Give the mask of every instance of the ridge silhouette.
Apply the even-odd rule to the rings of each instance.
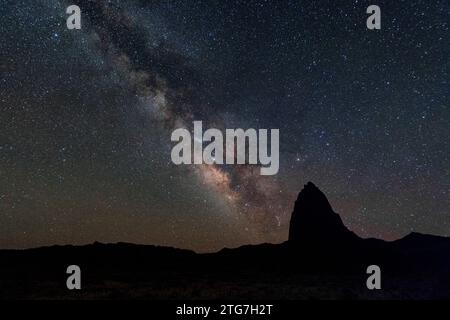
[[[363,299],[368,298],[365,286],[366,268],[374,263],[382,268],[383,290],[369,298],[417,299],[450,298],[450,238],[416,233],[411,233],[403,238],[390,242],[378,239],[364,239],[347,229],[340,217],[333,209],[325,194],[311,182],[307,182],[296,199],[290,222],[288,241],[278,244],[247,245],[232,249],[224,249],[215,253],[199,254],[189,250],[165,247],[124,243],[108,244],[98,243],[81,246],[54,246],[23,250],[0,250],[0,299],[73,299],[74,295],[65,288],[67,266],[74,264],[80,265],[83,277],[82,293],[76,296],[81,299],[116,298],[186,299],[199,298],[205,299],[224,298],[231,298],[260,299],[315,299],[319,298],[336,299],[340,298]]]

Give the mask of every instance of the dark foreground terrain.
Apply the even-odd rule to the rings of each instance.
[[[298,196],[291,220],[289,240],[281,244],[265,244],[224,250],[211,254],[197,254],[191,251],[171,248],[120,243],[116,244],[95,244],[84,246],[57,246],[25,250],[0,250],[0,299],[261,299],[450,299],[450,238],[413,233],[397,241],[387,242],[376,239],[362,239],[346,228],[338,215],[332,209],[325,195],[309,182]],[[82,290],[67,290],[66,285],[66,268],[70,265],[79,265],[82,273]],[[366,268],[374,264],[381,268],[381,290],[368,290],[366,286]]]

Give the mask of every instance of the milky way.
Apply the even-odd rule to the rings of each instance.
[[[366,27],[368,1],[349,1],[339,6],[328,0],[305,4],[300,1],[76,1],[82,11],[82,30],[67,30],[65,8],[72,3],[48,0],[30,4],[26,1],[6,1],[1,10],[1,132],[0,246],[10,248],[66,243],[111,242],[123,241],[168,245],[205,251],[251,243],[284,241],[296,195],[308,180],[314,181],[328,196],[348,227],[360,235],[393,239],[412,231],[450,235],[449,217],[450,193],[449,146],[450,125],[449,94],[450,4],[446,1],[379,2],[382,12],[382,29],[370,31]],[[257,166],[211,165],[177,166],[170,161],[171,131],[181,127],[191,129],[193,120],[203,121],[206,128],[280,128],[280,170],[277,176],[261,176]]]

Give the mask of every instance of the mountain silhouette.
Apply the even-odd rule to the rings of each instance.
[[[334,212],[327,198],[312,182],[308,182],[299,194],[294,207],[290,222],[289,237],[289,242],[294,243],[311,243],[317,246],[347,243],[353,241],[357,241],[358,237],[351,231],[345,227],[339,215]]]
[[[324,193],[310,181],[298,195],[291,217],[288,241],[278,244],[246,245],[238,248],[222,250],[216,253],[198,254],[192,251],[167,247],[123,243],[111,244],[96,243],[83,246],[56,246],[22,250],[0,250],[0,299],[241,299],[450,299],[450,238],[416,233],[412,233],[401,239],[390,242],[378,239],[363,239],[348,229],[333,209]],[[83,290],[75,293],[66,289],[66,267],[73,264],[79,265],[83,275]],[[383,290],[369,291],[365,286],[367,266],[377,264],[382,270]]]

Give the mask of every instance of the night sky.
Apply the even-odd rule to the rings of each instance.
[[[326,195],[347,226],[361,236],[394,240],[412,231],[450,236],[450,31],[450,1],[292,1],[173,1],[19,1],[1,0],[0,13],[0,248],[25,248],[45,245],[119,241],[180,247],[203,252],[249,244],[287,241],[289,220],[297,194],[308,181],[313,181]],[[171,132],[178,127],[192,128],[192,120],[202,120],[204,128],[280,128],[280,170],[276,176],[260,176],[258,166],[175,166],[171,160]],[[82,30],[67,30],[65,8],[72,4],[81,6]],[[366,29],[366,9],[371,3],[381,6],[381,30]]]

